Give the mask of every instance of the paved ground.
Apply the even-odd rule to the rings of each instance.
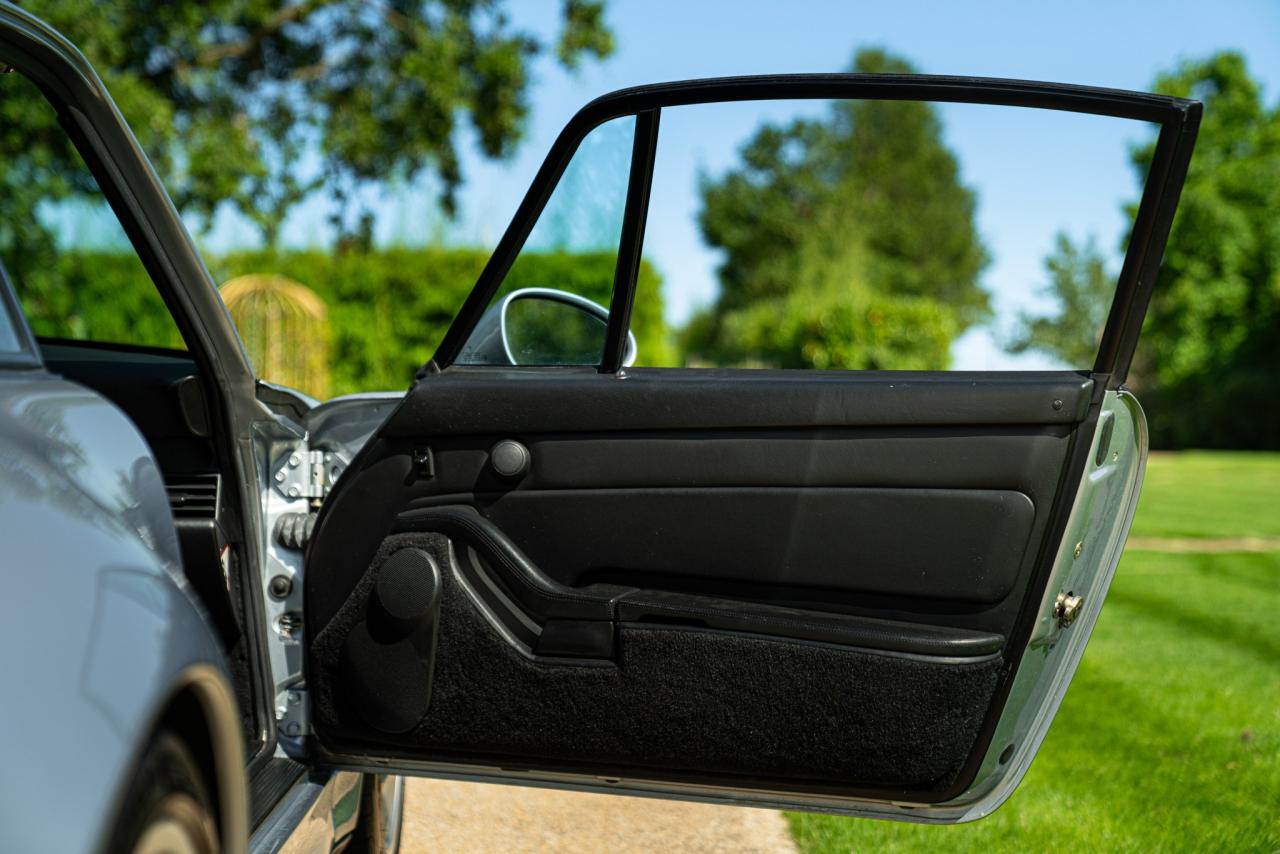
[[[409,778],[401,851],[405,854],[424,852],[618,852],[761,852],[795,852],[784,818],[776,811],[505,786]]]

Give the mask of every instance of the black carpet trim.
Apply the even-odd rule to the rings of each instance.
[[[379,744],[420,758],[509,762],[528,768],[529,760],[770,778],[820,781],[834,785],[908,787],[951,783],[971,750],[1003,667],[998,657],[972,663],[944,663],[773,638],[634,624],[619,626],[617,667],[557,665],[530,660],[501,639],[457,582],[442,535],[401,533],[386,540],[348,602],[314,639],[311,675],[318,733]],[[393,551],[409,545],[429,551],[445,569],[440,628],[429,710],[415,728],[398,735],[378,734],[365,726],[341,689],[339,663],[344,639],[364,614],[377,569]]]

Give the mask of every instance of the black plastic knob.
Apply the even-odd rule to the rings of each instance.
[[[496,473],[504,478],[516,478],[522,476],[528,471],[531,461],[531,455],[527,447],[517,441],[508,439],[499,442],[492,447],[490,454],[490,463]]]

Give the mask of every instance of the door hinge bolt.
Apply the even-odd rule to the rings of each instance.
[[[269,583],[269,591],[272,597],[279,600],[287,598],[292,590],[292,581],[288,576],[281,574],[273,577]]]
[[[1071,591],[1066,591],[1058,594],[1056,598],[1053,613],[1054,618],[1060,628],[1065,628],[1075,621],[1083,606],[1083,597],[1075,594]]]

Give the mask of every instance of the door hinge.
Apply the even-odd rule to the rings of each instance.
[[[273,467],[272,486],[283,496],[290,499],[306,498],[316,505],[327,495],[343,469],[345,463],[330,452],[326,451],[296,449],[278,459]]]

